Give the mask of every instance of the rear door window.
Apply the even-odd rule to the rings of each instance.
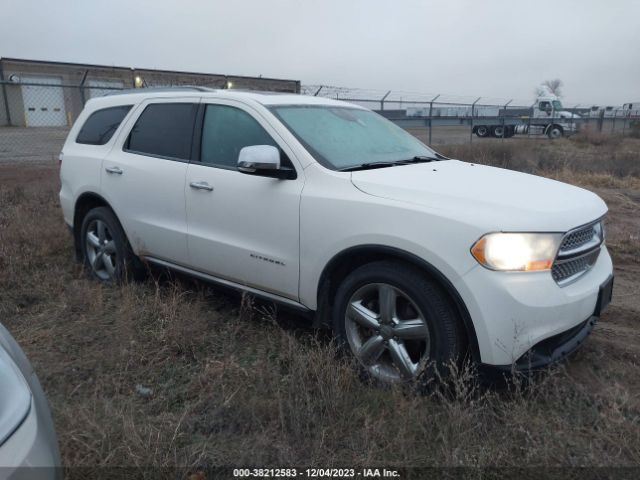
[[[76,143],[92,145],[104,145],[110,140],[120,124],[132,107],[132,105],[112,107],[98,110],[91,114],[82,127],[76,138]]]
[[[139,117],[130,133],[124,150],[136,153],[164,158],[175,159],[186,161],[190,159],[193,130],[198,104],[194,103],[159,103],[148,105]]]

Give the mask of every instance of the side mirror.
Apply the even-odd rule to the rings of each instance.
[[[276,170],[280,168],[280,155],[279,151],[276,147],[268,145],[256,145],[244,147],[240,150],[237,167],[240,172],[247,173],[256,173],[260,170]]]
[[[288,179],[296,178],[295,170],[288,168],[281,168],[280,159],[280,152],[278,148],[270,145],[256,145],[244,147],[240,150],[237,165],[238,171],[246,174],[264,176],[273,178]]]

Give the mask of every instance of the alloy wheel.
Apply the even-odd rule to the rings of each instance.
[[[428,326],[424,315],[413,300],[405,292],[394,286],[384,283],[372,283],[359,288],[348,301],[345,316],[346,335],[352,352],[360,362],[374,378],[387,382],[399,382],[412,380],[420,374],[429,358],[431,346],[431,340]]]
[[[104,221],[97,219],[89,223],[86,233],[85,242],[87,259],[92,270],[101,280],[109,281],[114,280],[116,268],[117,256],[115,242],[107,225]]]

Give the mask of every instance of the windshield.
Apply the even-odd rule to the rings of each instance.
[[[556,100],[552,101],[552,102],[554,110],[562,110],[562,108],[563,108],[561,103],[559,100]]]
[[[412,159],[416,157],[435,157],[437,154],[401,128],[372,111],[349,107],[319,106],[275,106],[270,109],[302,143],[318,162],[328,168],[339,170],[366,164],[382,162],[393,162]]]

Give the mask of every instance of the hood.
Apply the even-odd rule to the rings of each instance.
[[[581,118],[580,115],[567,111],[560,111],[558,115],[562,118]]]
[[[352,172],[351,180],[355,187],[363,192],[374,196],[421,206],[433,212],[473,224],[487,231],[550,231],[563,232],[601,217],[607,210],[606,204],[596,195],[584,189],[541,177],[499,168],[485,166],[453,160],[446,160],[437,162],[416,164]]]

